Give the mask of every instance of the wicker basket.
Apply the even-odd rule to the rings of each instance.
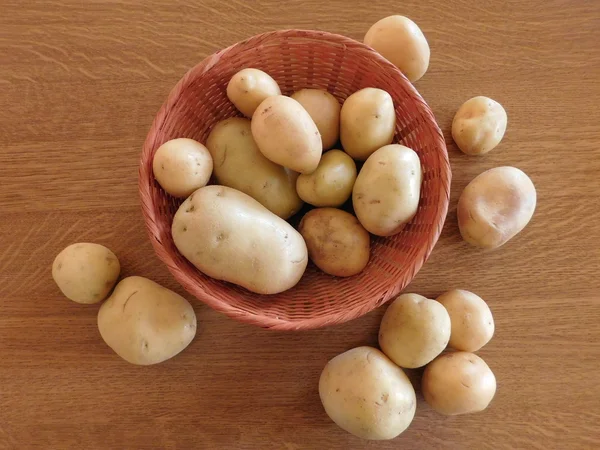
[[[188,292],[213,308],[237,320],[267,328],[282,330],[311,329],[344,322],[361,316],[381,305],[401,291],[414,277],[428,257],[438,239],[447,213],[451,173],[444,139],[427,104],[400,71],[369,47],[346,37],[323,32],[296,30],[285,30],[258,35],[218,52],[207,58],[187,73],[173,89],[154,120],[142,151],[139,178],[139,186],[144,216],[152,243],[158,256],[166,265],[176,279]],[[386,90],[393,98],[397,117],[395,141],[415,150],[419,155],[424,171],[421,199],[417,215],[399,235],[388,238],[372,238],[371,261],[361,274],[348,278],[336,278],[319,271],[311,263],[299,284],[292,289],[277,295],[261,296],[234,285],[214,280],[202,274],[177,251],[171,236],[171,222],[180,202],[166,194],[155,181],[152,172],[152,157],[162,143],[177,137],[188,137],[204,143],[211,128],[219,121],[239,114],[226,97],[226,86],[231,76],[239,70],[248,67],[259,68],[270,74],[279,84],[284,95],[305,87],[326,89],[341,101],[354,92],[365,87],[376,87]]]

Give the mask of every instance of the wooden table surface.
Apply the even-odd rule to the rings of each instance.
[[[302,0],[161,1],[59,0],[50,2],[2,0],[0,8],[0,449],[361,449],[569,449],[600,448],[600,21],[600,2],[588,0],[482,1],[342,1]],[[415,19],[429,40],[432,54],[429,72],[415,85],[432,108],[446,136],[454,175],[450,209],[443,234],[431,257],[408,289],[432,297],[456,286],[473,290],[489,302],[496,319],[496,337],[479,353],[496,373],[499,390],[490,408],[481,414],[445,418],[433,412],[420,397],[416,417],[407,432],[391,442],[364,442],[338,429],[324,414],[316,391],[319,374],[328,359],[356,345],[374,344],[383,308],[342,326],[308,332],[276,333],[233,322],[186,295],[155,256],[143,224],[137,192],[138,155],[153,117],[171,88],[186,70],[214,51],[257,33],[284,28],[314,28],[361,39],[371,23],[396,12]],[[140,274],[168,286],[194,302],[200,331],[188,349],[165,364],[138,368],[119,359],[102,341],[96,328],[97,305],[81,306],[64,299],[52,281],[50,267],[56,252],[74,241],[93,241],[107,245],[120,257],[124,275]],[[531,223],[519,236],[495,253],[482,253],[460,241],[454,207],[462,188],[481,171],[500,165],[515,165],[529,174],[537,187],[539,205]],[[510,118],[506,135],[498,149],[483,158],[465,157],[450,140],[452,115],[464,100],[476,95],[487,95],[504,104]],[[419,370],[410,374],[418,388]]]

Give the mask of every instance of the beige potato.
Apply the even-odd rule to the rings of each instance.
[[[173,218],[172,231],[174,242],[180,253],[205,274],[213,278],[230,282],[242,286],[251,291],[262,294],[274,294],[287,290],[297,284],[306,269],[308,258],[306,245],[301,235],[288,223],[271,212],[251,197],[232,188],[216,185],[209,185],[193,193],[180,207]]]
[[[440,303],[417,294],[403,294],[396,298],[385,312],[379,330],[379,345],[383,352],[398,366],[406,368],[417,368],[426,365],[441,353],[447,346],[451,333],[451,322],[447,311]]]
[[[153,161],[153,172],[156,179],[163,189],[172,196],[184,199],[197,189],[206,185],[210,179],[213,169],[213,159],[205,146],[194,140],[185,138],[178,138],[166,142],[157,149]]]
[[[309,258],[324,272],[335,276],[346,277],[358,274],[365,268],[369,260],[370,248],[370,238],[369,234],[352,214],[333,208],[318,208],[308,212],[300,222],[299,231],[306,242]]]
[[[262,101],[271,96],[281,95],[280,89],[276,81],[266,73],[260,70],[253,68],[246,68],[236,73],[230,80],[227,87],[227,95],[229,99],[236,107],[239,111],[247,117],[251,118],[253,114]]]
[[[307,111],[315,123],[321,135],[323,149],[327,150],[333,147],[337,142],[339,138],[339,126],[341,105],[335,97],[327,91],[315,89],[303,89],[294,93],[291,97],[300,103]]]
[[[265,157],[259,150],[252,136],[250,120],[237,117],[233,117],[218,123],[211,131],[206,143],[214,162],[214,174],[218,184],[234,188],[251,196],[272,212],[282,218],[287,219],[300,210],[303,204],[296,190],[297,173],[276,164]]]
[[[415,215],[419,205],[422,177],[422,171],[418,155],[413,150],[401,145],[393,144],[382,147],[371,155],[365,163],[359,173],[353,188],[352,199],[355,212],[362,225],[371,233],[380,236],[391,236],[401,231],[404,227]]]
[[[454,117],[452,125],[452,135],[455,142],[461,151],[469,155],[482,155],[494,149],[501,141],[505,133],[507,125],[507,114],[501,104],[489,98],[482,96],[478,96],[468,100],[459,108]]]
[[[419,80],[426,72],[429,66],[430,54],[429,44],[421,30],[411,19],[400,15],[394,15],[382,19],[371,26],[364,38],[364,43],[373,48],[402,71],[407,78],[412,82]]]
[[[449,346],[457,350],[472,352],[477,351],[490,341],[494,333],[494,321],[490,308],[482,298],[471,292],[459,289],[455,289],[445,293],[436,299],[447,309],[451,322],[451,334],[449,342]]]
[[[306,202],[318,207],[323,207],[327,206],[334,207],[340,206],[349,199],[357,176],[356,164],[352,158],[344,152],[340,150],[331,150],[323,154],[323,155],[316,170],[310,174],[302,174],[297,178],[296,187],[297,192],[300,198]]]
[[[120,281],[112,295],[100,308],[97,320],[99,331],[106,344],[118,355],[129,363],[140,365],[156,364],[171,358],[186,348],[195,336],[197,325],[195,312],[187,300],[176,293],[148,279],[136,276],[131,276]]]
[[[426,401],[433,409],[442,414],[449,415],[457,415],[478,412],[486,409],[494,397],[496,389],[496,380],[492,371],[483,359],[472,353],[464,352],[450,352],[442,355],[437,358],[426,367],[423,376],[421,386],[422,392]]]
[[[414,417],[416,406],[416,397],[414,389],[406,374],[381,352],[374,348],[363,346],[346,351],[329,361],[322,372],[319,382],[319,394],[326,413],[339,427],[350,433],[363,439],[376,440],[393,439],[407,429]]]
[[[354,93],[347,98],[342,107],[340,115],[340,135],[343,148],[354,159],[364,161],[374,152],[381,147],[391,143],[393,139],[396,117],[392,98],[387,92],[376,88],[365,88]]]
[[[522,171],[514,167],[498,167],[486,171],[479,175],[468,184],[459,198],[457,209],[458,223],[461,234],[465,241],[475,246],[486,249],[494,249],[500,247],[524,229],[531,219],[536,207],[536,189],[529,177]]]
[[[118,259],[112,251],[101,245],[93,243],[75,243],[62,250],[55,258],[52,268],[52,276],[61,291],[66,297],[75,302],[85,304],[92,304],[102,301],[107,297],[117,281],[120,271],[120,264]]]
[[[311,173],[317,168],[322,154],[322,146],[321,137],[316,125],[306,110],[294,99],[284,96],[276,96],[268,98],[259,105],[252,118],[251,128],[253,136],[262,154],[267,158],[275,163],[300,173]]]

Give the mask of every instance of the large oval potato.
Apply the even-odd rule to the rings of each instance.
[[[233,117],[220,122],[212,128],[206,143],[214,161],[214,174],[218,184],[234,188],[251,196],[272,212],[285,220],[299,211],[303,204],[296,190],[297,173],[276,164],[269,160],[261,153],[252,136],[250,120],[237,117]]]
[[[270,160],[278,164],[300,173],[311,173],[317,168],[322,154],[322,143],[320,134],[315,123],[306,110],[295,99],[280,95],[267,98],[261,103],[252,117],[251,128],[253,136],[261,152]]]
[[[335,276],[346,277],[358,274],[365,268],[369,260],[370,248],[370,238],[369,234],[352,214],[335,208],[318,208],[310,211],[301,219],[299,230],[307,245],[309,258],[324,272]]]
[[[175,245],[184,257],[194,264],[200,271],[213,278],[238,284],[253,292],[264,294],[272,294],[282,292],[296,285],[306,269],[308,258],[306,245],[301,235],[288,223],[271,212],[251,197],[232,188],[216,185],[212,185],[199,189],[183,202],[173,218],[172,233]]]
[[[451,322],[448,312],[440,303],[417,294],[403,294],[396,298],[385,312],[379,329],[379,346],[386,355],[400,367],[411,368],[416,368],[424,366],[440,354],[447,346],[451,333]]]
[[[469,155],[481,155],[487,153],[496,147],[502,139],[506,130],[507,124],[507,114],[501,104],[487,97],[482,96],[478,96],[468,100],[459,108],[454,117],[452,125],[452,134],[453,138],[460,150]]]
[[[393,439],[404,431],[413,420],[416,408],[416,397],[414,389],[406,374],[380,351],[374,348],[363,346],[346,351],[330,360],[322,371],[319,382],[319,394],[326,413],[337,425],[346,431],[364,439],[377,440]]]
[[[110,298],[100,307],[97,320],[99,331],[104,341],[123,359],[133,364],[142,365],[149,365],[162,362],[176,355],[188,346],[195,336],[197,324],[194,310],[186,299],[174,292],[146,278],[135,276],[126,278],[119,282]]]
[[[396,117],[392,98],[387,92],[376,88],[366,88],[356,92],[348,97],[342,107],[340,115],[340,135],[343,148],[352,158],[363,161],[367,159],[371,154],[381,147],[391,143],[393,139]]]
[[[362,225],[370,232],[379,236],[390,236],[400,232],[405,225],[414,217],[418,209],[422,179],[422,171],[418,155],[413,150],[401,145],[393,144],[382,147],[371,155],[365,163],[360,171],[353,188],[352,199],[355,212]]]
[[[106,298],[116,283],[120,272],[120,263],[115,254],[109,249],[101,245],[93,243],[76,243],[68,246],[57,255],[52,265],[52,276],[61,291],[66,297],[75,302],[85,304],[91,304],[99,302]]]
[[[497,167],[481,173],[467,185],[459,198],[457,209],[458,223],[461,234],[465,241],[475,246],[486,249],[494,249],[499,247],[515,236],[528,224],[532,217],[536,206],[536,190],[530,178],[522,171],[514,167]]]
[[[321,135],[323,150],[331,149],[337,142],[339,138],[339,126],[341,105],[335,97],[327,91],[315,89],[303,89],[294,93],[291,97],[300,103],[307,111],[315,123]]]
[[[281,91],[276,81],[266,73],[260,70],[253,68],[245,68],[235,74],[230,80],[227,87],[227,95],[230,100],[242,114],[250,118],[262,101],[271,96],[280,95]]]

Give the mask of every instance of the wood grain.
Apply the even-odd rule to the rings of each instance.
[[[320,0],[196,1],[65,1],[3,0],[0,7],[0,206],[0,449],[155,449],[393,449],[600,449],[600,213],[598,197],[600,190],[600,2],[584,0],[478,1],[324,1]],[[193,301],[199,320],[199,335],[186,352],[159,366],[140,368],[121,361],[102,342],[96,327],[97,306],[79,306],[62,297],[51,280],[50,265],[57,251],[73,241],[93,241],[107,245],[120,257],[124,274],[144,275],[184,294],[154,255],[142,222],[136,188],[138,154],[152,119],[168,92],[187,69],[212,52],[256,33],[283,28],[308,28],[332,31],[360,39],[371,23],[391,13],[404,13],[420,24],[432,47],[430,71],[417,84],[446,134],[454,174],[450,212],[440,243],[409,289],[431,297],[456,286],[475,291],[488,301],[496,318],[496,337],[480,353],[498,376],[498,393],[490,409],[481,414],[448,418],[435,414],[421,399],[413,425],[393,442],[365,443],[341,431],[324,415],[316,390],[319,373],[328,358],[357,345],[374,344],[382,308],[358,320],[335,328],[299,333],[274,333],[235,323]],[[459,239],[454,205],[463,187],[479,172],[500,165],[514,165],[529,173],[538,190],[539,207],[528,229],[500,250],[489,254],[472,249]],[[450,122],[458,106],[473,95],[487,95],[504,104],[510,121],[504,142],[486,157],[463,156],[450,140]],[[410,374],[418,388],[419,370]]]

